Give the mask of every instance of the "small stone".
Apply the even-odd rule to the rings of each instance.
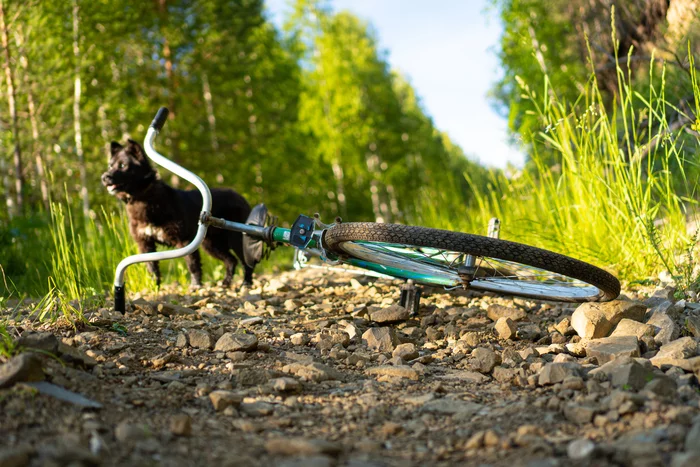
[[[251,417],[257,417],[268,416],[274,412],[274,406],[269,403],[261,401],[256,401],[252,402],[242,402],[239,407],[239,411]]]
[[[495,328],[499,338],[507,340],[515,337],[517,330],[517,326],[511,318],[505,317],[501,317],[496,321]]]
[[[303,346],[309,343],[310,341],[309,337],[306,334],[302,333],[296,333],[296,334],[291,335],[290,340],[293,345],[299,346]]]
[[[594,377],[599,373],[604,374],[614,387],[635,390],[639,390],[643,388],[647,382],[653,378],[653,371],[637,362],[636,360],[628,357],[622,357],[611,361],[593,370],[588,373],[589,378]]]
[[[265,443],[265,448],[267,452],[273,455],[296,456],[309,456],[321,454],[325,454],[334,456],[339,454],[342,449],[338,443],[317,439],[293,438],[272,438]]]
[[[636,336],[639,340],[644,336],[653,336],[655,333],[655,329],[651,325],[628,319],[622,319],[618,324],[610,337],[629,336]]]
[[[700,455],[700,421],[696,421],[688,432],[685,439],[685,451],[692,454]]]
[[[659,311],[655,311],[648,320],[647,323],[655,328],[656,331],[654,339],[659,345],[667,344],[678,338],[680,334],[680,330],[673,319],[665,313]]]
[[[509,318],[513,321],[519,321],[525,319],[527,316],[526,312],[518,308],[508,307],[496,304],[490,304],[487,310],[487,314],[488,318],[495,322],[500,318]]]
[[[416,381],[420,379],[417,371],[409,366],[405,365],[400,365],[396,366],[390,365],[380,365],[367,369],[365,373],[372,375],[377,375],[409,379]]]
[[[678,386],[674,379],[665,375],[655,375],[654,379],[648,382],[643,388],[662,397],[671,398],[675,397]]]
[[[686,329],[695,337],[700,337],[700,317],[692,315],[686,317],[685,324]]]
[[[294,374],[304,380],[317,382],[329,380],[343,380],[343,374],[333,368],[319,363],[315,362],[307,365],[295,363],[286,366],[281,369],[283,371]]]
[[[254,316],[256,317],[247,318],[240,321],[240,326],[247,327],[253,326],[264,322],[263,318],[258,316]]]
[[[211,349],[213,346],[213,341],[209,333],[203,330],[197,329],[190,329],[187,334],[188,340],[190,345],[195,348],[206,349]]]
[[[409,317],[409,312],[402,306],[394,304],[387,308],[384,308],[370,313],[370,319],[377,323],[387,324],[401,322],[407,320]]]
[[[288,299],[284,302],[284,306],[285,310],[290,311],[294,311],[298,309],[303,306],[302,302],[300,300],[296,299]]]
[[[540,372],[538,378],[538,384],[541,386],[550,385],[560,383],[567,379],[567,378],[579,376],[581,372],[581,367],[578,363],[572,362],[567,362],[563,363],[549,363],[544,366]]]
[[[483,446],[484,442],[485,431],[481,430],[474,433],[467,441],[465,448],[469,450],[473,450],[481,448]]]
[[[56,354],[58,349],[58,339],[52,333],[46,332],[35,332],[27,331],[22,334],[18,340],[17,344],[24,349],[33,350],[38,350],[52,354]]]
[[[177,336],[175,344],[177,348],[183,348],[187,347],[188,344],[187,335],[183,333],[179,333]]]
[[[30,353],[23,353],[12,358],[0,366],[0,389],[9,387],[19,382],[25,382],[42,381],[44,378],[41,361],[34,355]]]
[[[147,431],[147,427],[144,425],[131,423],[127,421],[122,421],[117,426],[114,433],[117,441],[121,443],[132,442],[136,442],[146,437]]]
[[[398,344],[392,353],[392,357],[400,357],[402,360],[407,361],[413,360],[419,357],[415,344],[411,343]]]
[[[555,326],[556,331],[557,331],[562,335],[567,335],[567,334],[571,328],[571,321],[569,317],[564,317],[563,319],[558,322]]]
[[[168,303],[157,303],[156,308],[158,313],[168,316],[183,315],[193,315],[197,313],[190,308],[174,304]]]
[[[645,306],[639,302],[623,300],[614,300],[609,302],[590,302],[582,304],[576,309],[571,318],[571,325],[580,337],[593,339],[597,338],[606,337],[610,332],[622,319],[626,318],[638,321],[642,321],[646,310]]]
[[[500,363],[500,356],[490,349],[482,347],[478,347],[472,351],[470,363],[475,370],[484,373],[491,373],[494,367]]]
[[[681,359],[688,359],[697,355],[697,342],[691,337],[684,337],[662,345],[656,355],[651,358],[651,363],[655,366],[659,367],[665,364],[675,364],[675,361]]]
[[[599,364],[603,364],[620,357],[637,357],[640,355],[639,350],[638,340],[636,336],[618,336],[598,339],[590,341],[586,346],[586,355],[597,359]]]
[[[592,407],[581,405],[574,403],[567,403],[564,408],[564,414],[567,419],[573,423],[582,424],[590,423],[596,413],[596,409]]]
[[[191,417],[187,414],[182,413],[174,415],[170,418],[170,432],[178,436],[191,436],[192,430]]]
[[[270,381],[272,387],[275,391],[282,392],[297,392],[301,389],[301,385],[296,379],[289,377],[280,377],[282,378],[277,378]]]
[[[567,453],[569,457],[574,460],[582,460],[590,457],[595,449],[595,444],[591,440],[584,438],[576,440],[569,443],[567,447]]]
[[[218,390],[210,392],[209,396],[213,406],[216,411],[221,411],[225,409],[230,406],[239,406],[242,400],[242,396],[239,394],[232,391],[226,390]]]
[[[669,467],[696,467],[700,465],[700,453],[686,452],[678,452],[673,454],[671,463]]]
[[[389,327],[379,327],[375,328],[371,328],[364,332],[362,336],[363,343],[364,343],[372,350],[379,352],[392,352],[395,346],[399,344],[399,341],[393,328]]]
[[[256,336],[252,334],[236,333],[229,332],[222,335],[217,341],[214,350],[222,352],[251,351],[256,349],[258,345],[258,340]]]

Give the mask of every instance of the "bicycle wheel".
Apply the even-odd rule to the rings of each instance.
[[[389,274],[395,277],[414,280],[421,283],[449,287],[465,286],[471,289],[540,299],[572,302],[607,301],[616,298],[620,291],[620,283],[614,276],[599,268],[584,262],[539,248],[504,240],[457,232],[422,227],[393,224],[361,223],[342,223],[329,228],[325,233],[324,240],[326,248],[350,260],[355,259],[357,265]],[[475,263],[468,276],[464,275],[466,255],[475,256]]]

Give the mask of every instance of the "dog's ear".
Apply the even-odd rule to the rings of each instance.
[[[128,139],[127,152],[139,162],[145,162],[146,165],[150,165],[142,147],[139,143],[131,139]]]
[[[123,149],[123,146],[119,143],[115,141],[112,141],[110,145],[111,156],[112,155],[113,156]]]

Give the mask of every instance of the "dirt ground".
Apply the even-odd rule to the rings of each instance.
[[[640,339],[640,364],[629,370],[597,371],[601,357],[580,349],[581,340],[569,323],[577,305],[502,297],[462,291],[425,290],[418,316],[408,316],[397,304],[400,282],[309,269],[258,278],[255,288],[234,291],[208,286],[182,294],[166,288],[157,295],[138,297],[124,317],[107,308],[86,311],[90,325],[43,324],[3,314],[12,336],[22,336],[28,366],[39,366],[0,391],[0,466],[46,465],[289,466],[403,466],[492,465],[496,466],[619,465],[699,465],[692,449],[696,438],[700,439],[698,387],[693,368],[668,365],[653,368],[645,363],[659,351],[649,340]],[[42,393],[41,379],[90,399],[66,402]],[[670,297],[662,290],[652,298],[629,292],[626,298],[642,300],[649,309]],[[510,329],[495,330],[497,318],[506,316]],[[632,375],[638,366],[645,369],[641,382]],[[691,306],[679,313],[695,313]]]

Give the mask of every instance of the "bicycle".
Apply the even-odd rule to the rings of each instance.
[[[134,255],[123,259],[116,268],[114,286],[115,310],[125,313],[124,272],[129,265],[140,262],[165,260],[185,256],[195,251],[204,239],[208,226],[244,233],[244,261],[250,266],[255,266],[269,250],[280,244],[293,246],[300,252],[319,257],[325,264],[354,266],[373,274],[408,281],[402,288],[402,304],[416,309],[421,290],[413,288],[414,283],[442,287],[449,291],[459,288],[539,299],[569,302],[610,301],[619,295],[620,283],[613,275],[593,265],[550,251],[498,238],[498,220],[491,222],[488,236],[484,236],[416,226],[365,222],[346,223],[337,218],[334,224],[324,225],[318,216],[300,215],[290,229],[277,226],[263,204],[255,206],[245,224],[213,217],[210,212],[211,196],[208,186],[201,178],[158,153],[153,145],[168,116],[168,108],[162,107],[157,113],[147,132],[144,142],[145,153],[154,162],[195,185],[202,194],[203,202],[197,233],[190,244],[180,249]],[[304,261],[297,255],[297,267]]]

